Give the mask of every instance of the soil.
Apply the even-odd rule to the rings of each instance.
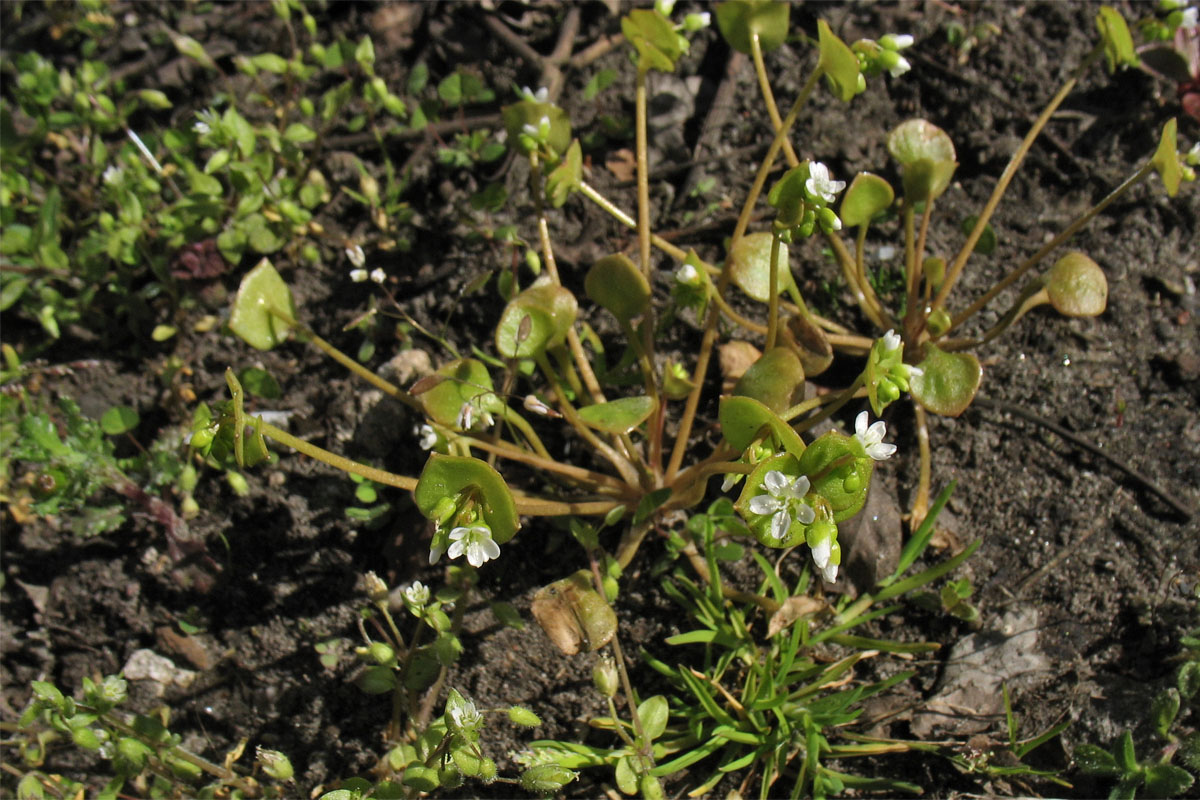
[[[1096,319],[1067,319],[1041,308],[984,349],[982,399],[957,419],[932,417],[933,486],[958,485],[940,522],[947,552],[983,540],[957,575],[970,578],[982,619],[978,628],[912,606],[885,619],[876,633],[941,643],[934,656],[908,663],[918,675],[867,715],[883,735],[944,742],[951,751],[984,750],[1005,738],[999,684],[1007,684],[1023,736],[1072,721],[1036,765],[1062,771],[1074,788],[961,773],[945,759],[901,753],[846,768],[920,783],[930,796],[1049,793],[1085,797],[1108,791],[1071,768],[1070,754],[1078,743],[1107,743],[1129,726],[1147,753],[1149,701],[1173,679],[1180,635],[1195,623],[1200,524],[1109,463],[1029,420],[1030,413],[1056,424],[1164,488],[1186,507],[1200,508],[1200,277],[1195,186],[1167,199],[1156,176],[1100,215],[1071,245],[1092,255],[1109,277],[1108,310]],[[250,495],[238,497],[216,473],[205,474],[196,495],[202,511],[189,525],[207,550],[181,563],[171,563],[160,526],[138,515],[122,530],[82,541],[51,521],[4,522],[2,720],[14,722],[29,700],[30,680],[51,680],[62,688],[126,668],[134,652],[150,650],[191,674],[186,685],[134,680],[131,706],[143,712],[166,703],[183,744],[217,762],[241,741],[287,752],[296,768],[297,797],[370,770],[384,752],[389,706],[355,687],[362,574],[375,570],[393,586],[443,584],[445,563],[428,566],[425,524],[404,492],[384,491],[393,510],[378,528],[347,520],[355,484],[310,460],[285,451],[276,466],[248,472]],[[1095,4],[894,4],[794,6],[791,26],[815,37],[817,12],[848,42],[892,31],[914,34],[911,74],[878,80],[848,108],[821,92],[801,121],[800,156],[818,158],[843,177],[865,168],[895,179],[884,145],[886,132],[905,119],[922,116],[947,131],[961,163],[930,234],[929,252],[953,254],[962,218],[979,210],[1029,122],[1094,41]],[[191,413],[163,406],[153,378],[166,355],[185,360],[199,401],[220,402],[225,367],[265,366],[285,389],[272,409],[292,412],[291,432],[327,448],[413,475],[425,461],[412,430],[419,422],[298,341],[261,354],[230,335],[185,333],[160,346],[71,329],[45,358],[52,364],[96,357],[100,362],[44,389],[73,396],[92,415],[120,401],[165,427],[185,424]],[[1198,139],[1200,125],[1180,112],[1171,88],[1136,70],[1110,77],[1097,67],[1085,76],[1038,141],[992,222],[1001,239],[995,255],[973,260],[957,297],[973,297],[1138,167],[1153,151],[1166,118],[1179,116],[1181,143]],[[500,626],[482,600],[466,611],[463,653],[448,680],[485,709],[518,703],[536,710],[544,723],[530,735],[489,728],[485,746],[511,776],[511,754],[532,737],[611,743],[585,723],[606,711],[591,686],[592,656],[559,654],[529,616],[534,591],[584,565],[581,551],[552,523],[534,519],[480,572],[482,597],[514,604],[528,624],[521,630]],[[735,91],[721,95],[729,52],[713,30],[697,34],[675,80],[662,80],[654,166],[655,226],[716,261],[769,135],[748,61],[730,75]],[[471,213],[477,225],[515,224],[526,239],[535,235],[519,168],[452,169],[436,164],[430,138],[389,143],[393,160],[413,167],[411,252],[368,249],[368,268],[383,267],[404,312],[466,351],[496,320],[503,305],[492,289],[464,298],[463,290],[486,270],[507,267],[509,253],[473,237],[466,199],[489,180],[504,180],[513,199],[497,214]],[[511,85],[538,85],[539,72],[496,37],[484,18],[500,19],[539,53],[551,51],[566,11],[554,5],[498,2],[481,5],[332,5],[319,13],[320,28],[353,41],[370,32],[380,75],[400,87],[414,63],[428,63],[433,83],[460,66],[477,71],[505,99]],[[285,31],[267,3],[164,9],[119,1],[109,11],[135,28],[170,21],[216,54],[286,52]],[[350,284],[344,255],[333,248],[319,270],[277,260],[313,329],[353,354],[364,335],[344,328],[367,308],[370,284]],[[622,582],[617,608],[627,653],[641,647],[669,662],[680,659],[662,639],[688,627],[653,573],[664,546],[653,536]],[[562,101],[578,132],[594,130],[600,115],[632,117],[632,70],[621,46],[585,68],[567,71]],[[633,246],[629,233],[579,197],[551,216],[566,283],[582,297],[582,273],[595,257]],[[907,506],[915,489],[919,460],[911,410],[897,402],[887,420],[900,454],[879,467],[881,513]],[[793,255],[801,289],[819,309],[852,327],[861,324],[815,240]],[[22,24],[4,24],[4,61],[32,49],[70,65],[75,56],[48,37],[50,7],[25,7]],[[588,150],[594,185],[631,210],[634,188],[606,166],[633,144],[616,133]],[[794,40],[767,55],[781,104],[796,96],[814,51]],[[67,747],[50,751],[45,769],[102,787],[106,768]],[[619,20],[601,3],[582,4],[575,51],[619,30]],[[362,207],[335,200],[320,219],[328,229],[372,237]],[[210,95],[200,71],[178,84],[175,112],[186,119]],[[348,139],[322,168],[345,179],[345,150],[381,171],[377,147]],[[950,23],[996,30],[966,53],[946,41]],[[173,50],[138,55],[147,82],[178,68]],[[595,797],[612,784],[599,770],[566,787],[566,796]],[[686,353],[699,336],[685,321],[673,328],[662,349]],[[584,102],[583,85],[604,67],[619,72],[615,86]],[[4,339],[18,348],[37,330],[10,317]],[[733,102],[715,133],[703,127],[715,97]],[[170,318],[185,332],[210,308],[200,302]],[[401,349],[380,327],[373,368]],[[101,56],[116,70],[136,59],[116,44]],[[504,796],[512,787],[465,786],[463,794]],[[251,260],[218,281],[231,295]],[[673,265],[663,258],[655,290],[664,297]],[[340,658],[324,667],[315,647],[331,641]],[[872,547],[896,547],[898,530],[886,528]],[[637,665],[634,683],[653,688],[654,672]],[[847,557],[870,560],[862,532]],[[704,772],[667,782],[673,797]],[[976,321],[975,333],[995,322],[1004,306]],[[177,624],[185,615],[201,632],[185,636]],[[13,792],[16,778],[5,772],[0,793]],[[752,572],[734,568],[730,580],[752,581]],[[445,352],[419,337],[436,362]],[[703,176],[717,187],[691,194]],[[852,574],[835,591],[856,590]],[[841,373],[814,381],[836,387]]]

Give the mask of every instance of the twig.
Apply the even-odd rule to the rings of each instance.
[[[973,402],[983,407],[1009,413],[1046,428],[1070,443],[1106,461],[1142,487],[1156,495],[1170,506],[1188,522],[1195,513],[1192,508],[1177,499],[1168,491],[1149,478],[1118,460],[1108,453],[1053,422],[1038,415],[1020,406],[977,396]]]

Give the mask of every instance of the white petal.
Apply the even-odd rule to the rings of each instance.
[[[879,461],[886,460],[897,451],[897,446],[889,443],[875,443],[865,448],[868,456],[874,460]]]
[[[438,562],[444,552],[444,549],[436,546],[432,546],[429,555],[429,564],[432,565]]]
[[[813,561],[818,568],[823,570],[829,563],[832,550],[832,537],[826,537],[814,547],[810,548]]]
[[[782,541],[788,536],[791,525],[791,515],[785,510],[780,510],[772,517],[771,526],[771,536],[777,540]]]
[[[786,491],[788,496],[797,500],[802,500],[809,491],[811,486],[810,479],[806,476],[800,476],[788,486]]]
[[[456,541],[461,540],[468,536],[470,532],[470,529],[466,527],[461,526],[452,529],[448,536],[451,541]]]
[[[467,559],[471,566],[478,568],[487,560],[482,547],[477,543],[472,543],[467,549]]]
[[[781,472],[776,470],[771,470],[766,475],[763,482],[771,496],[778,497],[784,493],[788,484],[788,477]]]
[[[776,499],[766,495],[760,495],[751,498],[749,505],[750,510],[755,514],[764,515],[770,514],[779,510],[783,507],[783,503]]]
[[[836,581],[839,567],[837,564],[829,563],[822,570],[824,580],[831,583]]]
[[[355,269],[350,271],[349,275],[352,281],[358,283],[366,281],[368,277],[367,271],[363,269]]]
[[[863,437],[863,443],[867,446],[876,444],[882,441],[886,433],[886,424],[882,421],[877,421],[870,426]]]
[[[812,523],[815,519],[815,511],[808,505],[804,503],[801,503],[796,510],[797,520],[801,523],[807,525]]]
[[[895,329],[889,329],[886,334],[882,337],[885,349],[888,351],[893,351],[899,348],[902,343],[901,337],[893,331]]]
[[[912,46],[914,39],[912,35],[904,34],[894,34],[892,37],[897,50],[900,50]]]
[[[462,555],[468,548],[467,541],[462,539],[453,542],[448,549],[448,555],[451,560],[455,559]]]
[[[856,436],[861,436],[866,433],[868,425],[869,415],[867,411],[863,411],[856,417],[855,426]]]
[[[900,56],[896,65],[891,68],[889,72],[892,77],[899,77],[905,74],[911,70],[911,65],[909,61],[902,56]]]

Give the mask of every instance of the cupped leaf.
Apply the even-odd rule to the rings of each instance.
[[[844,102],[849,102],[860,90],[861,74],[858,59],[850,48],[835,35],[824,20],[818,20],[819,65],[831,83],[835,95]]]
[[[476,458],[435,454],[426,462],[413,493],[414,502],[425,517],[431,519],[443,498],[453,499],[463,494],[473,494],[483,518],[490,530],[494,541],[500,545],[510,540],[520,526],[512,494],[502,477],[488,464]]]
[[[122,405],[112,407],[105,411],[100,420],[101,429],[108,435],[117,435],[134,430],[140,422],[140,417],[134,409],[129,406]]]
[[[1182,173],[1176,148],[1177,123],[1175,118],[1171,118],[1164,126],[1158,147],[1151,161],[1162,180],[1169,197],[1174,197],[1178,191]]]
[[[1096,24],[1103,42],[1107,68],[1110,73],[1114,73],[1117,67],[1137,67],[1139,62],[1127,24],[1121,14],[1112,7],[1102,6],[1096,17]]]
[[[292,295],[289,288],[269,260],[263,259],[242,279],[229,319],[229,329],[253,347],[262,350],[270,350],[285,339],[289,330],[295,323],[296,312]]]
[[[837,431],[829,431],[811,443],[800,458],[798,465],[801,473],[809,477],[812,491],[822,496],[827,502],[836,522],[840,522],[851,517],[861,509],[866,499],[874,464],[871,458],[859,455],[863,448],[856,444],[853,438]]]
[[[585,279],[585,290],[588,297],[606,309],[624,324],[645,310],[651,298],[651,290],[647,279],[628,257],[621,254],[614,254],[602,258],[594,263]]]
[[[747,234],[737,241],[728,255],[732,277],[736,285],[750,297],[760,302],[770,302],[770,258],[773,235],[767,231]],[[776,260],[777,270],[778,289],[781,294],[794,284],[788,261],[788,252],[786,244],[780,243]]]
[[[1074,251],[1061,257],[1047,274],[1045,287],[1051,303],[1060,313],[1072,317],[1090,317],[1099,315],[1105,310],[1108,290],[1107,283],[1103,270],[1090,258],[1082,252]]]
[[[785,451],[799,458],[805,449],[803,441],[794,429],[762,403],[750,397],[734,396],[720,398],[719,417],[723,435],[728,443],[740,453],[761,437],[770,436]]]
[[[579,409],[578,413],[583,422],[590,427],[609,433],[619,434],[628,433],[646,420],[655,409],[656,405],[654,399],[645,395],[619,399],[589,406]]]
[[[570,576],[543,587],[536,593],[531,605],[532,615],[556,646],[566,655],[573,655],[583,650],[598,650],[610,642],[617,628],[617,617],[610,606],[595,588],[590,570],[583,569]]]
[[[520,293],[506,307],[496,331],[497,350],[506,358],[528,358],[541,354],[547,349],[562,343],[568,330],[575,320],[577,312],[577,300],[566,288],[548,283],[539,283]]]
[[[642,724],[643,732],[647,741],[652,741],[660,737],[665,731],[669,715],[669,707],[667,699],[662,695],[655,695],[642,702],[638,708],[639,717]]]
[[[937,197],[946,189],[957,166],[955,149],[948,135],[938,127],[921,118],[903,122],[888,135],[887,145],[889,152],[902,166],[902,177],[906,199],[912,203],[924,201]]]
[[[652,69],[669,73],[674,71],[676,61],[688,48],[687,40],[674,31],[672,24],[655,9],[634,9],[621,20],[622,33],[638,52],[638,70],[644,72]]]
[[[759,463],[746,479],[744,487],[735,504],[735,508],[746,522],[757,541],[764,546],[775,548],[784,548],[797,546],[804,543],[808,526],[798,521],[793,513],[791,525],[781,538],[776,538],[772,530],[772,514],[757,514],[751,510],[751,501],[756,497],[771,494],[764,484],[768,472],[779,471],[791,481],[799,477],[801,473],[797,457],[789,453],[783,453],[766,459]]]
[[[457,423],[464,404],[482,395],[495,398],[493,383],[485,364],[475,359],[461,359],[449,363],[438,370],[436,374],[442,378],[436,385],[418,395],[428,416],[437,423],[449,427],[457,427]],[[488,398],[479,401],[482,410],[490,410]],[[493,402],[498,409],[499,401],[497,397]]]
[[[561,154],[567,151],[571,143],[571,125],[569,116],[564,110],[548,102],[537,102],[530,100],[524,100],[501,108],[502,117],[507,133],[507,141],[514,147],[519,140],[526,124],[537,129],[542,118],[547,117],[550,123],[550,132],[547,143],[549,147],[554,153]]]
[[[925,343],[924,360],[918,365],[922,373],[912,375],[910,379],[911,394],[925,409],[943,416],[958,416],[970,405],[981,383],[982,369],[977,357],[967,353],[949,353],[941,350],[931,343]]]
[[[805,372],[799,358],[789,348],[775,347],[765,353],[746,370],[733,389],[733,394],[756,399],[776,414],[784,412],[802,398],[805,378]]]
[[[880,176],[867,172],[862,172],[857,175],[851,183],[842,201],[839,216],[845,226],[867,225],[875,216],[888,208],[894,200],[894,191],[889,183]]]
[[[728,0],[717,5],[715,11],[718,29],[729,45],[743,54],[750,55],[752,51],[752,36],[757,33],[762,52],[767,52],[776,48],[785,41],[789,23],[789,4],[774,0]]]

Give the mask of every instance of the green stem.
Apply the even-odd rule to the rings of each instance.
[[[863,388],[865,383],[864,377],[861,373],[851,385],[828,401],[828,405],[821,413],[797,423],[793,426],[798,433],[803,433],[831,416],[847,403],[858,395],[859,390]],[[807,401],[785,412],[783,419],[790,421],[795,416],[792,411],[813,401]]]
[[[418,483],[416,479],[368,466],[339,455],[294,436],[287,432],[258,418],[246,416],[246,425],[286,446],[343,471],[360,476],[381,484],[412,491]]]
[[[767,333],[764,351],[768,351],[775,346],[778,333],[779,313],[779,293],[778,288],[779,280],[777,259],[780,251],[780,237],[778,232],[773,231],[769,261],[769,299]],[[757,43],[757,34],[752,39]]]
[[[1085,226],[1096,216],[1155,170],[1152,162],[1148,162],[1091,209],[1078,217],[1065,229],[963,311],[954,317],[946,333],[955,329],[971,316],[983,308],[1002,291],[1018,280],[1047,255]]]
[[[760,90],[774,131],[778,132],[783,126],[764,63],[760,37],[757,31],[751,31],[751,54]],[[798,166],[799,160],[789,140],[785,139],[782,146],[789,166]]]
[[[931,310],[937,310],[943,306],[950,292],[962,273],[964,267],[995,210],[1036,138],[1086,70],[1103,55],[1104,45],[1101,41],[1088,54],[1042,111],[1005,168],[975,224],[951,266],[941,287],[931,304]]]

